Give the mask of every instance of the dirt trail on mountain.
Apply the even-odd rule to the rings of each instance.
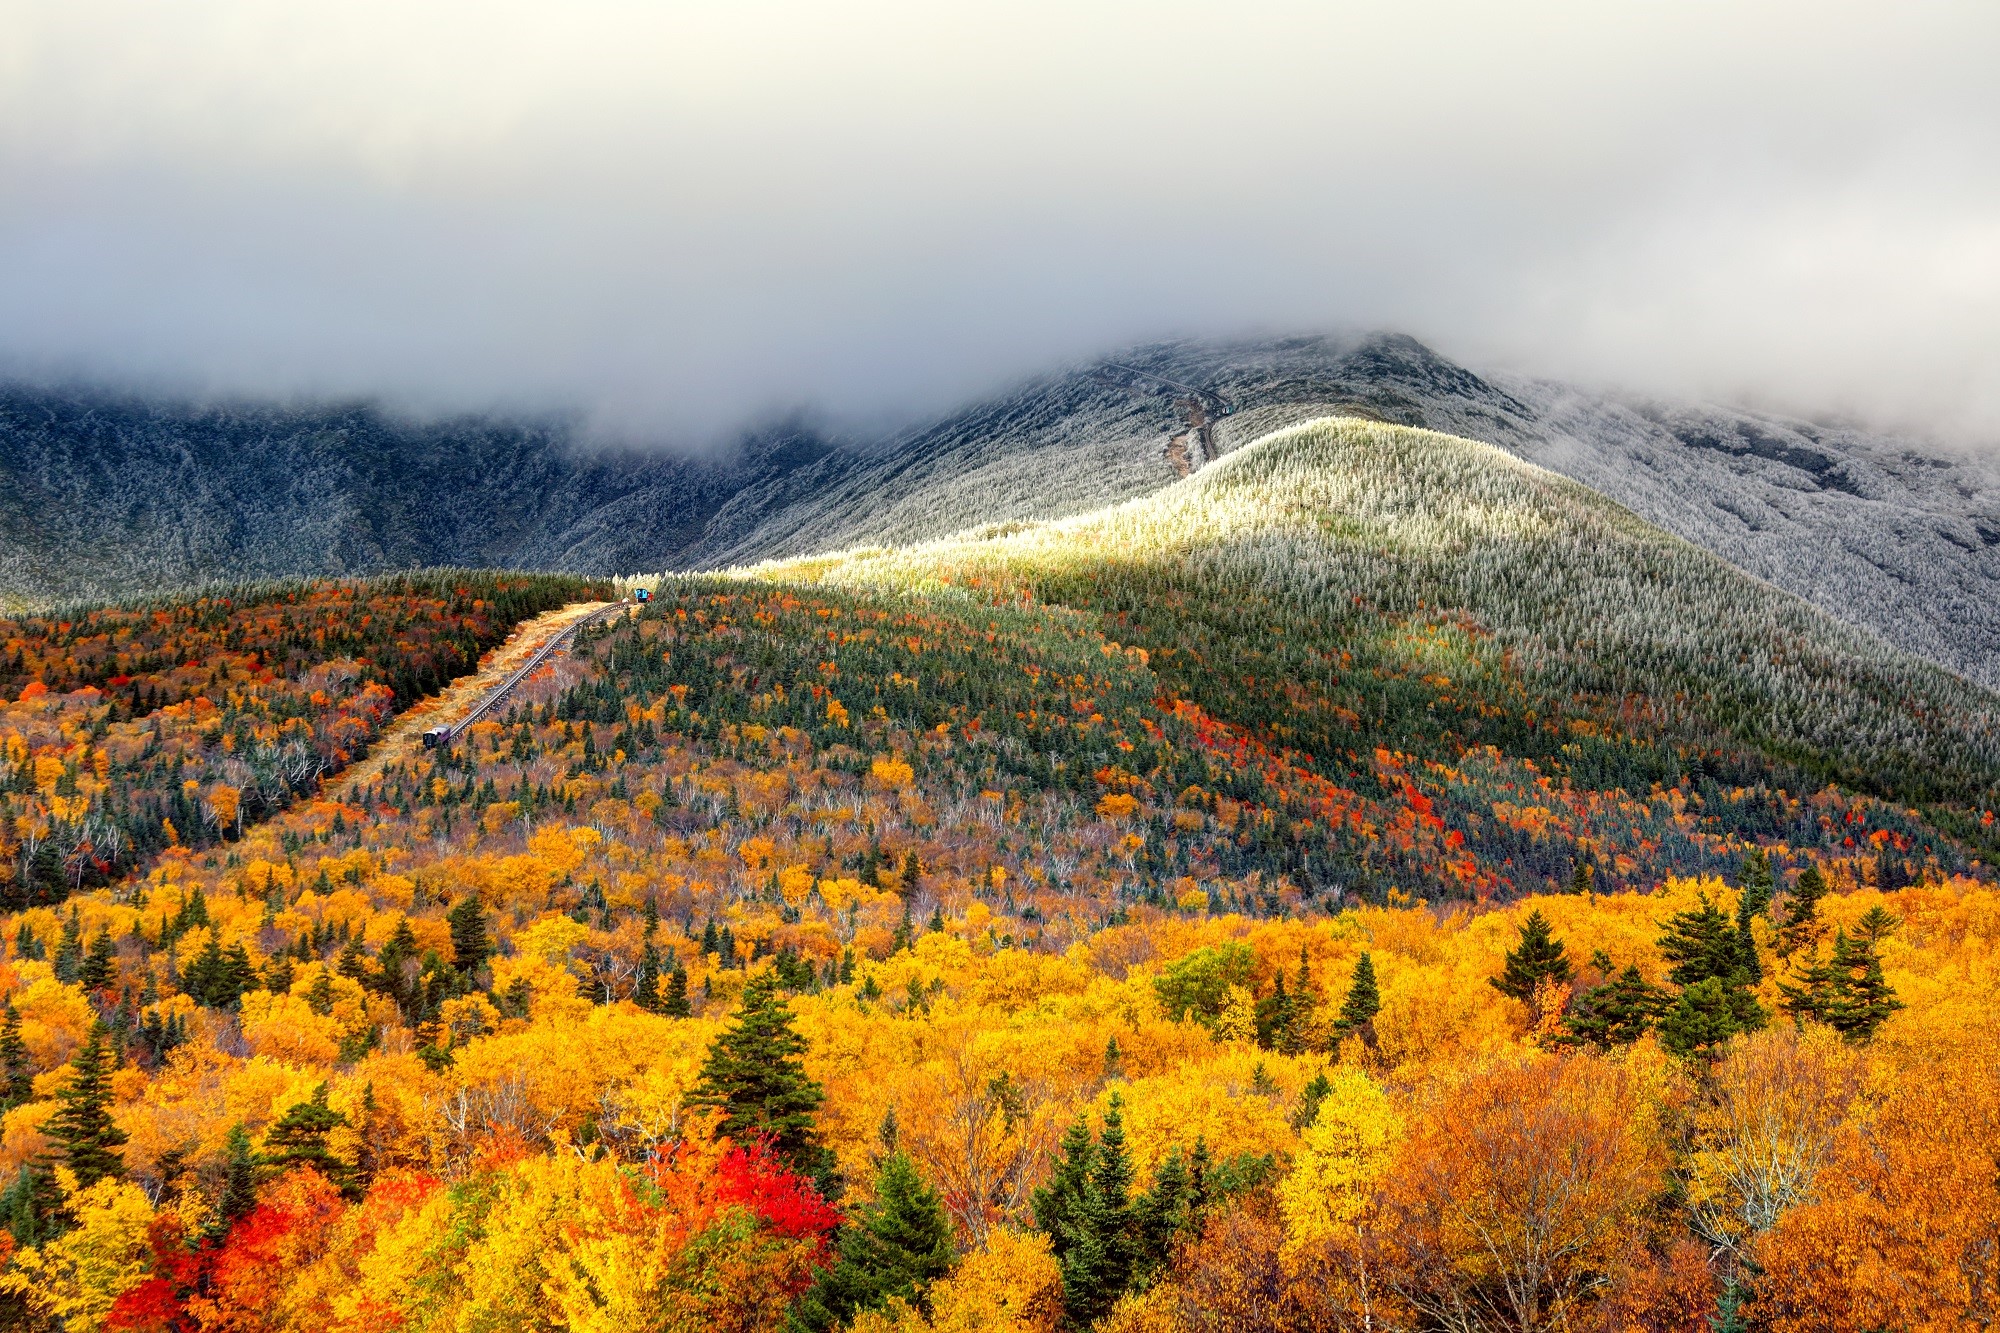
[[[499,685],[545,643],[581,619],[612,604],[604,602],[573,603],[522,622],[505,641],[483,656],[476,671],[451,683],[442,693],[420,700],[394,720],[362,760],[350,766],[324,785],[324,794],[333,798],[349,787],[372,782],[389,764],[406,760],[422,750],[422,733],[431,727],[454,722],[474,709],[490,690]]]

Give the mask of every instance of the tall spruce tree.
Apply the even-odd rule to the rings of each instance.
[[[301,1167],[311,1168],[336,1184],[346,1184],[350,1167],[331,1152],[326,1141],[332,1131],[347,1124],[347,1116],[329,1107],[327,1085],[322,1081],[307,1101],[295,1104],[266,1132],[262,1162],[278,1171]]]
[[[67,1086],[58,1095],[59,1107],[43,1126],[43,1132],[57,1150],[55,1159],[68,1166],[84,1189],[106,1178],[122,1178],[124,1169],[120,1150],[129,1137],[115,1125],[109,1113],[111,1063],[105,1045],[106,1028],[99,1022],[93,1024],[85,1044],[71,1060],[72,1075]]]
[[[1748,904],[1747,913],[1753,915],[1768,913],[1775,895],[1775,877],[1768,855],[1761,849],[1755,849],[1746,855],[1739,873],[1741,900]]]
[[[1851,1041],[1866,1042],[1894,1012],[1904,1007],[1884,977],[1875,939],[1863,934],[1850,937],[1844,930],[1837,932],[1830,960],[1803,963],[1795,968],[1795,980],[1779,983],[1784,1007],[1796,1020],[1809,1019],[1825,1023]]]
[[[1635,965],[1628,965],[1617,977],[1584,991],[1565,1020],[1571,1045],[1587,1043],[1606,1049],[1635,1041],[1646,1032],[1671,1003],[1663,990],[1648,983]]]
[[[1802,948],[1812,946],[1819,938],[1818,904],[1829,890],[1824,877],[1816,865],[1808,865],[1801,872],[1787,895],[1783,922],[1778,934],[1778,952],[1787,957]]]
[[[750,978],[733,1021],[712,1043],[690,1101],[691,1106],[712,1108],[722,1112],[721,1132],[743,1144],[762,1140],[787,1167],[813,1180],[824,1197],[834,1198],[839,1188],[833,1153],[820,1142],[814,1117],[825,1098],[822,1088],[806,1074],[801,1058],[808,1044],[793,1028],[792,1016],[770,972]]]
[[[931,1283],[948,1273],[955,1258],[951,1229],[940,1197],[921,1177],[909,1155],[892,1149],[877,1171],[873,1201],[860,1207],[838,1235],[838,1260],[801,1301],[793,1316],[799,1325],[816,1333],[847,1323],[859,1311],[879,1308],[896,1297],[929,1314],[926,1292]]]
[[[1752,907],[1753,900],[1747,890],[1740,895],[1736,915],[1737,952],[1740,970],[1747,984],[1753,985],[1762,980],[1763,970],[1757,947],[1753,923],[1755,914]]]
[[[1066,1314],[1073,1325],[1085,1328],[1109,1311],[1130,1284],[1136,1252],[1130,1191],[1133,1175],[1125,1151],[1120,1102],[1115,1095],[1106,1114],[1103,1135],[1094,1141],[1086,1121],[1079,1120],[1064,1136],[1061,1158],[1048,1185],[1035,1192],[1033,1206],[1037,1226],[1048,1235],[1062,1274]]]
[[[115,953],[110,933],[108,929],[99,934],[91,943],[79,968],[78,983],[86,992],[94,992],[109,987],[115,975]]]
[[[1490,980],[1490,984],[1502,993],[1524,1002],[1531,1001],[1543,980],[1565,983],[1572,977],[1572,969],[1564,944],[1553,937],[1550,926],[1538,909],[1533,911],[1521,927],[1516,948],[1507,953],[1502,974]]]
[[[225,1148],[225,1175],[216,1215],[210,1225],[210,1238],[215,1241],[222,1240],[234,1224],[250,1214],[257,1206],[256,1187],[257,1158],[252,1149],[249,1135],[243,1124],[239,1121],[230,1129]]]
[[[33,1100],[32,1068],[21,1032],[18,1012],[9,1000],[5,1004],[0,1016],[0,1114]]]
[[[669,1017],[682,1018],[690,1016],[693,1010],[688,996],[687,973],[676,957],[674,969],[666,975],[666,986],[661,998],[659,1012]]]
[[[468,895],[455,905],[447,915],[453,954],[453,964],[460,975],[470,977],[484,965],[491,951],[482,910],[476,896]]]
[[[632,1000],[637,1007],[648,1012],[659,1012],[661,1008],[661,998],[659,990],[660,958],[658,947],[648,938],[644,944],[632,991]]]
[[[1703,893],[1695,909],[1674,914],[1657,946],[1664,957],[1674,964],[1668,979],[1682,990],[1658,1021],[1663,1046],[1683,1056],[1712,1048],[1736,1033],[1762,1028],[1768,1016],[1749,989],[1755,978],[1747,970],[1736,924]]]
[[[1357,960],[1348,992],[1334,1024],[1335,1033],[1342,1038],[1351,1035],[1359,1036],[1371,1047],[1374,1041],[1373,1020],[1382,1007],[1371,954],[1364,950]]]

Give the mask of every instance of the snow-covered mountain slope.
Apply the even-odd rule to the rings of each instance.
[[[885,440],[852,442],[797,428],[753,437],[734,453],[701,459],[583,450],[560,424],[475,419],[411,426],[366,406],[199,408],[32,390],[0,391],[0,602],[115,596],[219,578],[370,571],[421,564],[496,564],[617,572],[714,567],[870,544],[906,543],[996,524],[1064,517],[1154,491],[1242,443],[1309,418],[1346,413],[1483,440],[1587,484],[1653,522],[1899,646],[1991,686],[2000,686],[2000,467],[1911,441],[1726,408],[1639,401],[1511,375],[1473,373],[1404,336],[1167,343],[1119,352],[1114,362],[1222,395],[1233,413],[1141,374],[1084,364],[1059,370]]]

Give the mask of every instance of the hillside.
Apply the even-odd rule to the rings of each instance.
[[[310,783],[253,807],[236,785],[288,738],[323,770],[519,620],[603,587],[495,573],[286,586],[10,623],[0,776],[11,824],[50,841],[95,809],[158,820],[159,836],[64,900],[61,878],[17,878],[0,922],[0,1320],[149,1330],[810,1329],[889,1333],[1431,1328],[1470,1308],[1507,1327],[1669,1333],[1738,1311],[1781,1333],[1981,1318],[2000,1214],[2000,992],[1990,834],[2000,766],[1994,697],[1737,571],[1581,486],[1471,440],[1345,417],[1275,431],[1164,489],[1110,508],[1000,533],[649,580],[651,601],[596,627],[446,748],[385,752],[338,787]],[[1807,1161],[1783,1191],[1740,1162]]]
[[[1171,392],[1135,376],[1082,367],[1042,377],[884,441],[843,441],[801,428],[759,434],[732,451],[693,459],[583,448],[564,423],[466,419],[413,425],[369,407],[188,406],[13,388],[0,401],[0,600],[106,596],[221,578],[364,573],[433,563],[605,570],[710,568],[870,543],[923,541],[986,524],[1063,517],[1153,491],[1204,459]],[[1900,647],[1991,686],[2000,685],[2000,482],[1988,467],[1917,443],[1728,409],[1623,400],[1554,383],[1467,371],[1406,337],[1166,344],[1119,353],[1120,362],[1224,393],[1239,410],[1211,426],[1218,453],[1311,417],[1348,412],[1483,440],[1584,482],[1654,523]]]
[[[970,584],[1090,612],[1108,635],[1144,648],[1162,690],[1238,727],[1252,743],[1289,752],[1337,786],[1372,793],[1414,779],[1472,848],[1499,832],[1480,818],[1494,800],[1559,786],[1567,803],[1593,789],[1639,793],[1702,786],[1708,802],[1762,806],[1742,788],[1789,787],[1793,799],[1829,782],[1899,801],[1990,806],[2000,777],[2000,714],[1993,695],[1895,651],[1642,521],[1590,491],[1468,440],[1353,420],[1316,422],[1265,438],[1169,489],[1103,513],[991,538],[773,567],[772,578],[805,571],[843,587]],[[1620,836],[1589,833],[1582,809],[1578,828],[1536,831],[1543,845],[1580,842],[1624,863]],[[1655,835],[1645,840],[1662,865],[1693,871],[1701,855]],[[1738,815],[1813,823],[1812,813]]]

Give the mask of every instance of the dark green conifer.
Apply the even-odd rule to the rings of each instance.
[[[345,1184],[350,1168],[327,1148],[327,1137],[332,1131],[348,1123],[346,1116],[329,1108],[327,1084],[321,1082],[307,1101],[293,1105],[266,1133],[262,1162],[279,1171],[300,1167],[311,1168],[336,1184]]]
[[[1565,1020],[1571,1044],[1589,1043],[1605,1049],[1630,1043],[1645,1033],[1671,1002],[1665,992],[1647,982],[1635,965],[1628,965],[1616,978],[1583,992]]]
[[[1763,970],[1757,947],[1753,925],[1754,915],[1752,908],[1753,899],[1746,890],[1740,897],[1736,915],[1737,953],[1741,975],[1746,985],[1754,985],[1763,979]]]
[[[1674,964],[1668,978],[1683,991],[1663,1013],[1658,1023],[1663,1045],[1677,1054],[1688,1055],[1712,1047],[1737,1032],[1762,1028],[1768,1016],[1749,989],[1753,979],[1745,964],[1742,943],[1734,923],[1703,894],[1695,910],[1674,914],[1658,944],[1661,954]]]
[[[1352,1035],[1359,1036],[1372,1047],[1374,1039],[1373,1019],[1380,1010],[1381,1002],[1371,954],[1364,950],[1357,961],[1346,997],[1334,1024],[1335,1033],[1342,1038]]]
[[[72,1077],[59,1095],[59,1107],[42,1128],[57,1149],[55,1158],[68,1166],[84,1189],[106,1178],[121,1178],[124,1171],[121,1150],[128,1136],[116,1126],[109,1113],[111,1061],[105,1047],[105,1027],[94,1022],[86,1042],[71,1061]]]
[[[1703,894],[1695,910],[1676,914],[1669,920],[1667,932],[1657,943],[1662,955],[1674,964],[1668,978],[1673,984],[1686,987],[1711,978],[1733,985],[1742,978],[1742,956],[1736,931],[1730,919]]]
[[[407,1007],[411,998],[411,986],[405,975],[407,964],[414,963],[421,959],[422,950],[407,917],[402,917],[390,938],[381,948],[377,960],[380,973],[380,985],[400,1006]]]
[[[337,958],[335,969],[340,975],[365,985],[369,977],[368,959],[359,938],[350,938]]]
[[[478,972],[489,956],[490,947],[482,910],[476,896],[468,895],[453,907],[447,917],[452,945],[454,966],[460,974],[468,977]]]
[[[1744,859],[1739,875],[1741,900],[1748,905],[1746,915],[1757,915],[1767,913],[1772,903],[1775,892],[1775,878],[1768,855],[1761,849],[1753,849]]]
[[[115,955],[111,936],[108,929],[99,934],[91,943],[79,967],[78,983],[85,991],[93,992],[110,987],[115,975]]]
[[[1849,937],[1844,930],[1836,933],[1831,958],[1825,962],[1802,962],[1795,967],[1795,980],[1779,983],[1785,1010],[1797,1020],[1808,1019],[1826,1023],[1851,1041],[1867,1041],[1895,1011],[1903,1007],[1884,977],[1875,941],[1866,934]]]
[[[1708,977],[1684,989],[1659,1020],[1660,1043],[1675,1055],[1692,1056],[1720,1044],[1744,1029],[1731,990],[1720,978]]]
[[[792,1016],[770,973],[751,977],[733,1021],[712,1043],[689,1105],[722,1111],[721,1132],[741,1143],[765,1141],[773,1153],[791,1169],[814,1180],[824,1197],[832,1198],[837,1187],[833,1154],[820,1142],[814,1116],[824,1100],[824,1090],[806,1074],[801,1058],[807,1043],[793,1028]]]
[[[1274,979],[1274,992],[1256,1003],[1257,1043],[1267,1049],[1277,1049],[1296,1020],[1296,1008],[1281,970]]]
[[[26,1047],[20,1032],[19,1014],[10,1001],[6,1002],[0,1018],[0,1114],[33,1100],[32,1069]]]
[[[232,1226],[255,1209],[257,1202],[255,1189],[257,1160],[252,1150],[249,1136],[242,1122],[237,1122],[230,1130],[226,1144],[225,1177],[215,1220],[211,1228],[212,1239],[221,1240]]]
[[[1316,1073],[1314,1077],[1301,1091],[1298,1103],[1290,1119],[1290,1123],[1295,1130],[1302,1131],[1313,1123],[1322,1104],[1332,1090],[1332,1085],[1327,1073],[1323,1070]]]
[[[661,997],[659,987],[660,959],[658,947],[648,939],[644,945],[633,985],[632,996],[633,1003],[643,1010],[649,1012],[659,1012],[661,1008]]]
[[[67,984],[73,984],[78,981],[83,959],[83,948],[79,910],[73,905],[69,914],[64,920],[59,942],[52,963],[56,979]]]
[[[1549,924],[1538,910],[1533,911],[1521,927],[1517,947],[1507,953],[1502,974],[1490,980],[1490,984],[1502,993],[1525,1002],[1531,1001],[1543,979],[1564,983],[1571,979],[1572,969],[1564,945],[1553,937]]]
[[[687,973],[676,957],[674,969],[666,975],[666,987],[661,999],[659,1012],[669,1017],[684,1018],[691,1015],[692,1009],[688,994]]]
[[[1778,952],[1787,957],[1801,948],[1810,946],[1819,938],[1818,905],[1829,890],[1824,877],[1816,865],[1808,865],[1801,872],[1787,896],[1783,924],[1779,930]]]
[[[803,1299],[797,1312],[798,1324],[816,1333],[847,1322],[860,1311],[880,1308],[895,1297],[928,1313],[927,1288],[950,1270],[955,1257],[950,1225],[938,1194],[924,1182],[908,1154],[892,1150],[882,1163],[875,1181],[875,1200],[862,1206],[838,1235],[839,1260]]]

